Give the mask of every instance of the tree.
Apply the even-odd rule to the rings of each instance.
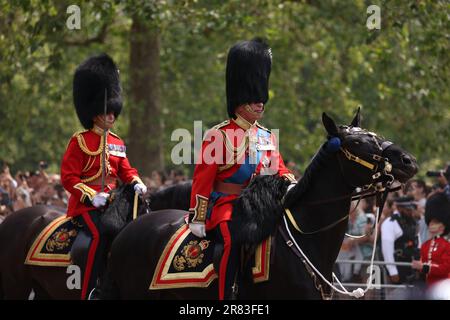
[[[348,122],[358,105],[362,106],[363,126],[385,136],[410,151],[418,158],[422,173],[448,161],[450,135],[449,78],[448,6],[446,1],[374,1],[381,7],[381,30],[368,30],[366,25],[368,1],[314,1],[290,2],[270,0],[240,1],[236,0],[222,1],[217,0],[88,2],[79,0],[82,17],[82,28],[78,31],[68,30],[65,25],[69,1],[40,1],[34,0],[15,2],[0,0],[0,126],[0,157],[14,164],[13,168],[34,169],[38,160],[44,159],[51,163],[54,170],[58,170],[59,160],[72,133],[80,128],[73,110],[71,94],[71,82],[75,66],[91,54],[104,51],[112,55],[120,67],[126,107],[115,130],[126,140],[131,161],[147,176],[153,169],[171,166],[170,151],[175,142],[169,141],[172,130],[182,127],[193,131],[193,120],[203,120],[204,130],[226,119],[225,84],[225,67],[227,50],[238,40],[261,36],[268,40],[273,52],[270,99],[263,124],[270,128],[280,128],[280,146],[284,157],[296,161],[304,168],[326,136],[319,119],[323,111],[330,113],[341,123]],[[185,165],[186,170],[193,170],[193,165]]]

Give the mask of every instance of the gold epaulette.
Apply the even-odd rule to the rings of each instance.
[[[230,124],[230,120],[226,120],[222,122],[221,123],[216,125],[213,127],[212,128],[212,129],[216,129],[216,130],[221,128],[229,124]]]
[[[272,132],[267,128],[263,126],[258,122],[256,122],[256,126],[259,128],[264,130],[270,133]]]
[[[117,134],[111,131],[109,131],[110,134],[115,137],[121,140],[122,140]]]
[[[88,130],[78,130],[80,131],[76,131],[72,136],[73,137],[75,137],[81,134],[90,131]]]

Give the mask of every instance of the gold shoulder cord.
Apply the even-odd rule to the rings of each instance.
[[[110,134],[121,140],[122,140],[117,134],[111,131],[109,131]]]
[[[244,140],[239,147],[234,147],[232,142],[229,139],[226,134],[224,130],[218,130],[222,133],[225,143],[226,149],[234,155],[235,162],[225,164],[219,167],[218,171],[221,172],[226,170],[230,168],[236,164],[241,158],[244,154],[249,144],[249,138],[247,134],[244,138]]]
[[[230,122],[230,120],[226,120],[224,121],[219,124],[215,125],[212,129],[219,129],[229,124]]]
[[[263,126],[258,122],[256,122],[256,126],[272,134],[271,130],[270,130],[267,128]]]
[[[101,135],[99,148],[95,151],[90,151],[86,145],[85,141],[82,135],[77,133],[76,137],[77,137],[78,144],[81,150],[86,154],[90,156],[95,156],[100,155],[103,151],[103,144],[104,139]],[[84,183],[90,182],[96,179],[101,176],[103,168],[103,164],[100,160],[100,167],[97,173],[93,176],[85,179],[80,180]],[[106,161],[108,161],[109,155],[108,149],[106,149]],[[109,163],[107,162],[108,163],[107,168],[107,175],[109,172]]]
[[[79,146],[83,152],[90,156],[95,156],[101,154],[103,150],[103,136],[101,136],[100,144],[98,150],[94,151],[90,151],[86,145],[86,144],[82,135],[80,134],[76,135]]]

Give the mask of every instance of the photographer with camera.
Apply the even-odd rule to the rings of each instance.
[[[449,200],[450,202],[450,163],[447,163],[446,168],[442,170],[436,171],[427,171],[426,175],[429,177],[433,177],[437,178],[437,183],[434,187],[432,192],[430,193],[428,197],[430,197],[436,193],[443,192]]]

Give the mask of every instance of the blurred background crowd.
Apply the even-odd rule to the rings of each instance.
[[[4,162],[1,163],[0,186],[0,224],[7,215],[23,208],[41,204],[66,208],[69,194],[63,187],[60,180],[60,174],[48,172],[48,164],[44,161],[38,162],[38,170],[34,171],[19,171],[12,173],[8,164]],[[170,186],[189,181],[190,178],[183,169],[158,170],[153,170],[150,176],[143,176],[142,179],[148,189],[148,194],[162,190]],[[286,161],[286,164],[298,179],[300,177],[300,173],[295,162],[290,161]]]
[[[18,171],[14,173],[11,172],[8,164],[3,163],[1,168],[0,181],[0,224],[6,216],[15,211],[36,205],[46,205],[66,208],[68,199],[70,195],[63,187],[60,180],[60,174],[48,172],[48,164],[44,161],[40,161],[38,165],[39,169],[35,171]],[[148,188],[148,193],[159,191],[169,186],[188,181],[189,179],[181,169],[171,169],[173,170],[161,171],[154,170],[149,177],[142,177],[143,181]]]
[[[440,170],[441,174],[434,172],[427,172],[430,184],[421,179],[414,179],[407,182],[398,192],[390,193],[381,214],[378,226],[378,235],[375,251],[375,261],[379,261],[384,276],[379,279],[390,289],[383,292],[391,292],[391,299],[400,299],[408,297],[423,297],[426,290],[426,284],[431,284],[422,270],[423,266],[419,261],[424,260],[424,253],[431,258],[429,249],[431,240],[441,236],[448,240],[448,231],[450,219],[450,212],[446,212],[447,208],[441,208],[440,214],[446,215],[446,221],[442,221],[446,226],[446,231],[437,235],[431,227],[430,216],[427,220],[425,215],[427,200],[437,193],[447,194],[447,198],[450,199],[450,191],[448,177],[450,173],[450,167],[448,163],[445,170]],[[342,282],[354,284],[365,283],[369,277],[369,262],[372,255],[375,232],[376,203],[374,198],[367,198],[352,202],[349,214],[347,233],[340,250],[335,271],[339,276]],[[440,275],[440,279],[450,279],[450,252],[447,245],[439,258],[439,263],[443,269],[445,274]],[[407,229],[398,217],[405,217],[412,222],[412,234],[407,238]],[[399,222],[397,230],[394,224],[394,220]],[[412,264],[401,266],[405,261]],[[435,247],[433,251],[443,249]],[[403,289],[410,287],[410,292]],[[408,246],[412,250],[405,250]],[[387,264],[393,262],[398,264]],[[446,290],[450,291],[450,287]]]
[[[0,178],[0,223],[11,213],[20,209],[40,204],[65,208],[70,195],[62,186],[59,173],[48,172],[48,164],[44,161],[40,161],[36,171],[19,171],[12,173],[7,163],[2,163]],[[427,182],[422,179],[412,179],[399,190],[389,194],[381,215],[378,225],[378,239],[375,250],[375,261],[383,261],[386,253],[386,246],[393,245],[382,243],[387,231],[386,224],[394,214],[411,216],[414,220],[416,241],[408,261],[420,260],[420,248],[428,240],[434,236],[430,233],[425,217],[425,210],[427,201],[433,194],[443,192],[448,188],[448,182],[444,174],[445,168],[441,174],[434,174],[434,177],[428,177]],[[368,262],[371,258],[375,233],[376,206],[374,197],[360,199],[353,202],[350,208],[347,234],[352,236],[345,237],[338,257],[335,272],[342,283],[363,284],[368,280]],[[190,177],[180,168],[163,171],[154,170],[149,177],[144,176],[143,180],[148,188],[148,195],[174,185],[191,181]],[[389,284],[405,284],[405,280],[396,277],[397,270],[391,266],[385,266],[381,268],[385,276],[383,282]],[[421,276],[419,271],[409,267],[410,275],[406,282],[417,287],[425,284],[425,278]],[[297,179],[301,179],[301,173],[296,163],[288,160],[285,165],[293,172]],[[342,264],[338,261],[347,261]],[[401,298],[398,294],[395,298]]]

